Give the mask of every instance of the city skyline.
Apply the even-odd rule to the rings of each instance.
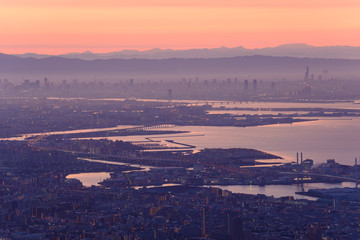
[[[277,46],[282,44],[297,43],[303,43],[318,46],[331,46],[340,45],[359,46],[357,40],[359,36],[360,22],[358,15],[360,8],[360,2],[352,0],[341,1],[337,0],[328,1],[320,0],[312,2],[275,0],[271,2],[260,0],[250,2],[240,1],[229,1],[225,3],[218,0],[204,2],[200,1],[173,1],[169,2],[161,0],[151,1],[136,0],[131,2],[107,0],[102,2],[94,1],[71,1],[17,0],[13,1],[3,0],[1,8],[3,13],[0,19],[2,26],[0,45],[0,52],[12,54],[31,52],[47,54],[57,54],[88,51],[97,52],[109,52],[127,49],[145,50],[155,48],[168,49],[182,49],[228,47],[243,46],[250,49]]]

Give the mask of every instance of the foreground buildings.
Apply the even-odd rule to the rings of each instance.
[[[4,239],[154,239],[229,239],[233,240],[244,239],[360,239],[359,219],[360,215],[360,202],[349,199],[296,200],[292,197],[277,198],[258,195],[235,194],[217,188],[188,185],[149,188],[143,187],[135,188],[129,184],[118,183],[102,186],[84,187],[78,180],[65,178],[68,174],[79,172],[99,172],[104,171],[122,174],[128,173],[135,168],[79,160],[71,153],[52,151],[41,151],[28,148],[21,143],[2,143],[0,177],[0,236]],[[151,171],[147,174],[167,175],[158,171]]]

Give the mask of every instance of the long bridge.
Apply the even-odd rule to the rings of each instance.
[[[155,129],[172,128],[176,126],[175,124],[159,124],[155,125],[147,125],[134,127],[130,128],[120,129],[120,131],[134,132],[139,131]]]
[[[312,173],[305,172],[301,173],[287,172],[280,172],[281,174],[288,175],[292,175],[296,176],[299,183],[304,183],[304,180],[302,180],[306,177],[316,177],[321,178],[338,180],[343,181],[354,182],[359,185],[360,179],[353,178],[349,177],[333,175],[326,174]]]

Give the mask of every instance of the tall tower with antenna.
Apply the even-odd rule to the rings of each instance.
[[[308,81],[310,78],[310,73],[309,68],[307,65],[306,70],[304,78],[304,81]]]

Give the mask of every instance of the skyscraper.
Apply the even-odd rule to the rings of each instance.
[[[172,100],[172,89],[168,89],[168,99],[171,100]]]
[[[245,79],[244,82],[244,90],[247,91],[249,86],[248,80]]]
[[[308,81],[310,79],[310,75],[309,68],[307,65],[306,70],[304,78],[304,81]]]
[[[257,91],[257,81],[255,78],[253,81],[253,91]]]
[[[232,219],[232,227],[231,240],[243,240],[244,238],[243,221],[240,217],[236,217]]]

